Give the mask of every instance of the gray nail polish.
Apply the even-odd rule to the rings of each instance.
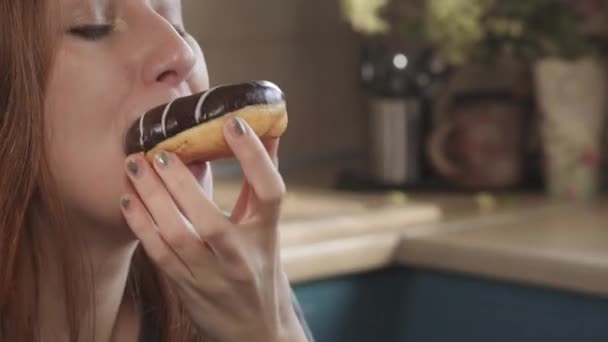
[[[131,203],[129,198],[125,196],[121,198],[121,205],[125,210],[129,209]]]
[[[137,175],[139,171],[139,167],[137,163],[137,161],[133,160],[129,160],[128,164],[128,168],[132,175],[133,174],[135,176]]]
[[[165,167],[168,166],[169,162],[169,156],[167,152],[163,151],[161,151],[155,155],[155,158],[158,164]]]
[[[235,133],[239,136],[241,136],[245,134],[245,127],[242,121],[243,120],[238,117],[234,117],[233,120],[233,128]]]

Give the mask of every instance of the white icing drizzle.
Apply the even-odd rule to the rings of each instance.
[[[143,132],[144,117],[146,116],[147,112],[140,117],[139,123],[140,139],[140,147],[143,151],[144,147],[144,143],[143,139],[144,131]]]
[[[161,122],[161,126],[164,137],[167,138],[166,125],[166,117],[169,111],[171,106],[175,101],[177,99],[174,99],[166,105],[164,111],[162,115]]]
[[[198,125],[200,122],[202,114],[201,112],[203,103],[210,94],[212,92],[221,87],[222,87],[222,85],[218,85],[208,90],[203,94],[201,96],[196,106],[194,111],[195,121]]]

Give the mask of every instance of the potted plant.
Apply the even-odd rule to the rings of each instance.
[[[602,59],[606,44],[606,37],[603,26],[608,8],[606,0],[529,0],[516,2],[494,1],[486,10],[482,24],[487,28],[485,38],[481,41],[486,49],[480,51],[502,51],[530,64],[535,86],[536,100],[541,118],[541,132],[544,155],[545,180],[550,194],[575,198],[591,198],[600,190],[599,178],[601,135],[603,130],[606,107],[606,76]]]
[[[492,63],[506,56],[529,65],[533,79],[535,98],[541,117],[541,130],[545,161],[545,179],[550,193],[580,198],[592,197],[599,188],[600,140],[605,114],[606,77],[602,60],[608,40],[605,27],[608,9],[608,0],[534,0],[516,1],[494,0],[394,0],[343,0],[346,17],[355,30],[366,36],[381,35],[391,31],[403,30],[415,33],[415,39],[435,47],[450,64],[457,65],[468,63]],[[395,12],[394,2],[404,4],[423,3],[424,10],[416,15],[407,15],[407,5],[403,5],[401,14]]]

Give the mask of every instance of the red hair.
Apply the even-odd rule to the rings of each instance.
[[[75,233],[71,231],[68,217],[56,189],[47,158],[44,125],[44,96],[55,53],[59,31],[56,25],[57,18],[50,0],[0,0],[0,331],[4,341],[40,341],[38,316],[39,270],[42,265],[39,238],[32,221],[35,213],[42,213],[47,224],[44,228],[52,230],[53,242],[57,247],[61,283],[64,294],[69,341],[76,342],[82,339],[81,328],[85,310],[93,305],[93,279],[83,279],[82,275],[87,273],[87,257]],[[140,247],[134,257],[127,286],[128,292],[157,324],[162,340],[174,342],[192,342],[196,334],[181,305],[162,274],[154,267]],[[33,275],[33,282],[23,274],[25,269]]]

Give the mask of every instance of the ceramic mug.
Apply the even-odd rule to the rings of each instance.
[[[488,94],[463,94],[454,98],[444,122],[438,124],[430,135],[428,145],[428,152],[431,163],[438,173],[453,185],[464,188],[485,189],[511,187],[520,183],[522,176],[523,145],[522,137],[523,108],[513,100],[511,96],[502,93]]]

